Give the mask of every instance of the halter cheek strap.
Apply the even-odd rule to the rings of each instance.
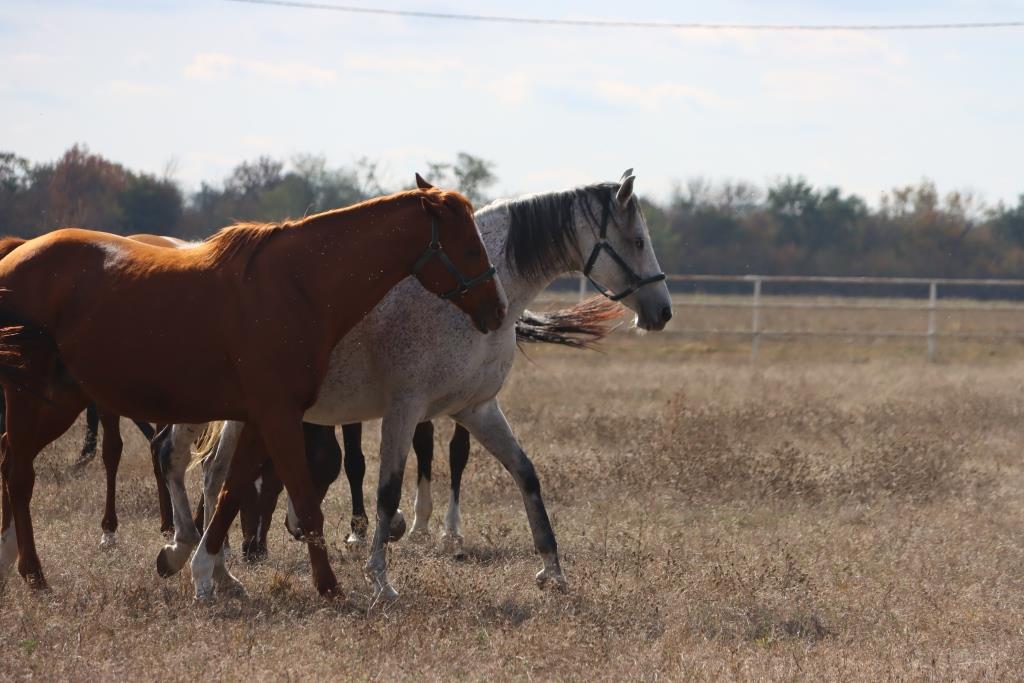
[[[662,272],[646,277],[637,274],[607,240],[607,222],[603,220],[599,237],[592,250],[583,270],[583,274],[598,291],[612,301],[618,301],[627,297],[645,285],[651,284],[665,280],[667,276]],[[628,282],[627,288],[617,293],[599,283],[591,276],[591,272],[602,250],[606,252],[626,275]]]
[[[497,270],[492,264],[480,275],[470,278],[465,278],[443,250],[442,246],[439,240],[439,231],[436,217],[432,217],[431,226],[431,240],[427,248],[414,265],[412,271],[413,275],[419,275],[421,270],[432,258],[437,257],[445,268],[456,280],[457,286],[448,292],[441,294],[440,298],[447,300],[463,295],[473,288],[484,283],[493,278]]]

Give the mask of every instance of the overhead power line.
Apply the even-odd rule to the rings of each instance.
[[[225,0],[231,2],[259,5],[330,11],[357,14],[471,22],[529,25],[604,28],[714,30],[785,31],[903,31],[948,30],[1024,28],[1024,21],[927,23],[882,24],[740,24],[688,22],[570,19],[508,16],[377,8],[288,0]]]

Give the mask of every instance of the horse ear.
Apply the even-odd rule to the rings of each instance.
[[[616,198],[620,205],[625,205],[633,195],[633,187],[635,179],[635,175],[630,175],[622,181],[616,194]]]
[[[430,201],[425,197],[421,197],[421,204],[425,212],[431,215],[439,218],[441,213],[439,205],[437,203]]]
[[[623,172],[622,176],[620,178],[620,182],[621,182],[631,175],[633,174],[633,168],[628,168],[627,170]]]
[[[433,186],[428,182],[417,172],[415,175],[417,187],[424,190],[433,189]]]

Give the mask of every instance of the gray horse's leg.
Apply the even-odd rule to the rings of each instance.
[[[539,585],[553,584],[563,589],[567,583],[560,567],[555,537],[541,496],[540,485],[533,465],[516,440],[496,400],[492,400],[456,415],[455,419],[461,424],[486,448],[491,452],[512,475],[521,492],[531,529],[536,550],[543,558],[544,568],[535,576]]]
[[[422,413],[412,410],[408,405],[393,405],[383,419],[380,458],[380,470],[377,500],[377,522],[371,546],[370,556],[364,570],[373,587],[375,599],[391,600],[397,597],[397,593],[388,580],[386,569],[386,545],[391,534],[392,522],[400,502],[403,472],[416,425]]]
[[[154,442],[167,486],[171,501],[174,521],[174,537],[171,543],[165,546],[157,556],[157,572],[164,578],[174,575],[184,566],[193,550],[199,542],[200,536],[195,526],[184,481],[185,476],[191,457],[191,446],[202,430],[204,424],[188,424],[169,427],[169,434],[158,435]]]
[[[214,514],[221,489],[227,476],[244,423],[235,421],[226,421],[224,427],[213,453],[203,461],[203,475],[204,507],[204,531],[209,526]],[[225,553],[227,546],[226,539],[219,552],[213,557],[213,580],[218,590],[222,591],[243,592],[242,584],[226,570]]]

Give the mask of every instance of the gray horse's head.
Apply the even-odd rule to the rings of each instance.
[[[598,185],[599,191],[588,193],[590,209],[576,214],[590,226],[579,225],[577,231],[579,247],[583,258],[583,272],[600,291],[610,298],[620,301],[637,314],[637,325],[644,330],[662,330],[672,316],[672,303],[665,279],[654,252],[646,220],[634,191],[635,176],[629,168],[618,182]]]
[[[563,191],[524,196],[498,205],[508,211],[510,221],[504,255],[513,272],[530,281],[543,281],[567,272],[582,271],[605,296],[621,302],[636,313],[638,326],[647,330],[662,330],[672,315],[671,299],[651,243],[648,227],[634,190],[635,177],[629,168],[618,182],[586,185]]]

